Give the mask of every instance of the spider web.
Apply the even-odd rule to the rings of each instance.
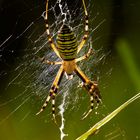
[[[0,123],[1,126],[6,123],[12,118],[12,119],[16,117],[17,121],[23,122],[31,116],[34,118],[36,113],[40,108],[46,98],[47,95],[53,81],[60,66],[55,66],[45,65],[40,63],[37,58],[39,56],[44,56],[50,60],[54,61],[58,61],[59,59],[52,50],[48,43],[47,36],[45,32],[45,28],[44,17],[45,12],[43,12],[38,16],[32,18],[25,23],[24,27],[21,27],[22,30],[19,30],[22,25],[24,18],[27,18],[29,13],[32,17],[32,12],[41,9],[42,11],[41,5],[30,9],[19,15],[14,26],[13,32],[5,39],[1,42],[0,47],[0,61],[3,68],[0,72],[0,76],[1,82],[5,80],[7,84],[2,84],[1,88],[0,107],[1,110]],[[79,7],[80,0],[76,0],[74,4],[70,7],[69,1],[65,2],[58,0],[49,4],[49,23],[52,35],[55,39],[56,35],[62,24],[62,21],[64,21],[71,25],[77,37],[79,43],[84,32],[84,12],[82,6]],[[56,103],[60,111],[56,114],[61,116],[60,124],[61,140],[67,135],[64,133],[65,121],[65,113],[70,114],[74,111],[80,110],[81,104],[85,100],[86,96],[80,97],[79,94],[81,91],[80,84],[81,82],[77,76],[75,75],[73,79],[69,81],[64,77],[62,81]],[[104,63],[107,55],[103,53],[102,46],[100,46],[95,52],[94,56],[92,56],[88,61],[89,64],[93,64],[87,66],[84,62],[80,62],[79,65],[86,73],[89,77],[93,77],[97,76],[94,80],[99,80],[100,71],[95,69],[92,65],[96,65]],[[100,40],[101,36],[96,37],[93,39],[92,37],[95,31],[99,29],[105,20],[102,18],[98,24],[90,28],[90,33],[89,38],[86,45],[82,50],[81,55],[88,51],[88,44],[92,45]],[[114,139],[119,136],[124,136],[124,132],[123,134],[119,133],[121,131],[119,126],[113,126],[117,129],[108,133],[105,138],[110,140]],[[38,115],[41,119],[48,123],[51,121],[51,114],[50,107],[47,107],[48,112],[45,111],[44,115]],[[90,23],[94,23],[96,19],[100,18],[100,13],[97,11],[92,19],[89,20]],[[95,5],[89,5],[87,10],[94,9]],[[90,11],[88,15],[93,15]],[[98,115],[98,111],[94,114]],[[26,5],[28,4],[24,1]],[[45,3],[43,6],[45,7]]]

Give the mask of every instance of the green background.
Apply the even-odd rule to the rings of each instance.
[[[51,105],[43,113],[38,116],[35,115],[43,103],[59,67],[43,65],[38,62],[35,56],[36,48],[41,47],[47,39],[43,33],[45,32],[45,24],[41,15],[45,9],[45,1],[36,1],[14,0],[12,1],[6,0],[0,2],[0,15],[1,19],[0,26],[0,44],[4,44],[0,46],[0,140],[60,140],[60,132],[58,128],[51,119]],[[65,112],[65,127],[64,132],[68,134],[68,137],[65,137],[64,140],[74,140],[88,129],[131,97],[139,92],[140,86],[140,57],[139,52],[140,18],[139,14],[140,10],[140,1],[136,0],[105,0],[92,0],[90,1],[86,1],[90,17],[89,18],[90,28],[94,29],[96,27],[103,21],[104,21],[90,36],[93,41],[93,47],[96,51],[95,57],[93,54],[90,59],[79,64],[84,72],[93,80],[97,79],[102,97],[102,104],[89,117],[82,121],[80,120],[82,115],[89,107],[89,97],[82,88],[78,87],[79,79],[75,77],[72,81],[66,81],[65,76],[62,82],[60,89],[60,93],[57,99],[57,105],[58,107],[62,100],[62,95],[68,91],[68,96],[66,100],[67,105]],[[140,114],[139,110],[140,106],[139,100],[137,100],[123,111],[111,121],[102,128],[97,135],[89,137],[89,140],[131,140],[140,139]],[[73,11],[83,6],[80,0],[74,2],[67,0],[69,8],[69,10]],[[76,22],[72,24],[73,27],[84,22],[79,20],[83,16],[81,10],[77,10],[76,16],[71,17]],[[50,50],[50,48],[43,48],[40,55],[44,54],[48,57],[55,59],[54,55]],[[79,37],[83,34],[83,26],[80,26],[80,29],[77,29]],[[54,20],[53,16],[50,15],[50,24],[53,24]],[[58,123],[60,124],[60,116],[57,114]],[[49,5],[54,5],[55,1],[51,1]],[[74,7],[76,2],[78,2],[78,6]],[[9,36],[10,38],[5,43],[5,41]]]

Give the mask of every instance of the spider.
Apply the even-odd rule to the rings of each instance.
[[[53,118],[55,121],[56,123],[55,108],[55,100],[59,86],[61,80],[64,74],[65,73],[67,77],[71,77],[73,73],[76,73],[81,79],[83,83],[83,87],[87,90],[90,96],[90,101],[91,103],[89,111],[84,115],[83,119],[87,117],[92,111],[94,106],[94,102],[99,103],[101,100],[100,92],[99,91],[97,82],[94,82],[89,79],[80,69],[77,65],[77,62],[87,59],[90,55],[92,51],[92,48],[90,47],[87,53],[84,55],[78,58],[76,58],[77,55],[83,47],[86,42],[89,33],[88,20],[88,13],[86,8],[85,1],[83,0],[82,1],[84,9],[85,17],[85,33],[79,45],[73,32],[71,27],[68,25],[64,23],[62,25],[59,31],[58,32],[56,40],[56,43],[54,43],[52,37],[50,33],[48,21],[48,4],[49,0],[47,0],[46,5],[45,23],[46,23],[46,32],[48,36],[48,39],[49,43],[53,50],[56,54],[61,60],[62,61],[56,62],[57,61],[53,62],[48,60],[44,57],[43,58],[39,58],[42,63],[53,65],[60,65],[60,67],[52,85],[48,95],[45,102],[38,113],[35,115],[37,115],[44,111],[50,100],[52,100],[52,112]]]

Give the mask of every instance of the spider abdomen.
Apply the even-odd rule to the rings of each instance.
[[[76,38],[73,32],[70,28],[70,27],[64,24],[64,26],[63,24],[57,36],[57,48],[59,52],[59,53],[63,60],[72,60],[76,58],[77,51],[77,47],[78,47]]]

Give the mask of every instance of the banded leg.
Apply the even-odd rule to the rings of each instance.
[[[80,49],[81,50],[85,43],[88,37],[89,28],[88,23],[88,13],[86,7],[85,2],[86,1],[82,0],[84,8],[85,18],[85,33],[83,37],[81,42],[78,47],[77,53],[79,53]]]
[[[90,110],[86,113],[82,119],[84,119],[92,112],[94,104],[94,102],[95,100],[97,104],[98,103],[101,101],[101,97],[98,87],[97,83],[94,82],[89,80],[87,76],[76,66],[75,70],[76,74],[80,77],[84,84],[83,85],[84,88],[89,92],[90,96],[90,103],[91,101],[90,106]]]
[[[86,59],[89,58],[90,54],[91,55],[93,51],[91,50],[94,50],[90,47],[87,53],[81,57],[76,59],[76,64],[78,62]]]
[[[85,119],[92,111],[94,106],[94,101],[96,101],[97,105],[101,102],[101,96],[99,91],[98,86],[95,82],[91,81],[89,81],[89,82],[84,84],[83,86],[88,92],[89,90],[90,95],[90,98],[91,106],[88,112],[84,114],[83,118],[81,119]]]
[[[53,43],[52,37],[50,33],[48,22],[48,4],[49,0],[47,0],[46,5],[46,13],[45,18],[46,28],[46,32],[48,36],[48,40],[52,48],[58,57],[61,58],[57,49],[54,42]]]
[[[36,115],[37,115],[44,111],[44,110],[47,106],[51,98],[52,100],[52,114],[55,122],[56,124],[55,113],[55,97],[56,97],[60,82],[64,73],[63,66],[62,64],[58,72],[52,85],[48,96],[45,102],[40,110]]]
[[[60,61],[59,62],[55,61],[50,61],[45,58],[46,57],[39,58],[41,57],[38,57],[39,61],[40,61],[45,64],[55,65],[59,65],[63,63]]]

